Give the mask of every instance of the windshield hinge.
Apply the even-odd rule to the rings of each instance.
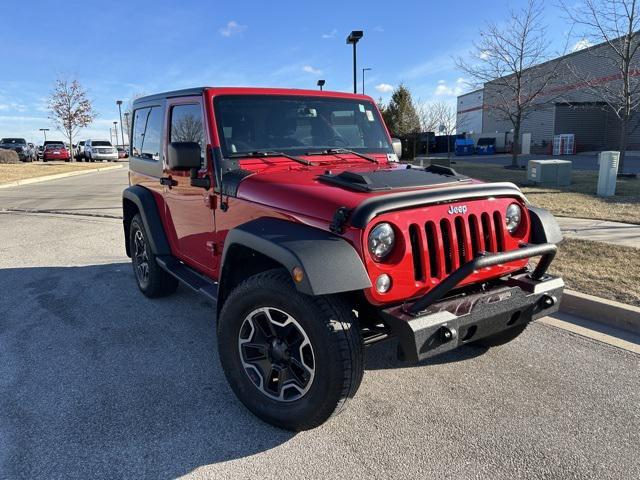
[[[336,210],[333,216],[332,221],[330,225],[330,229],[333,233],[342,234],[344,231],[344,227],[352,211],[345,207],[341,207]]]

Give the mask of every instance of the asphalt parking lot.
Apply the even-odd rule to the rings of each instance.
[[[0,209],[15,209],[0,214],[0,415],[0,478],[332,478],[578,478],[621,479],[640,478],[640,356],[544,324],[533,324],[515,342],[489,351],[471,346],[411,367],[396,360],[394,343],[376,345],[367,351],[365,376],[359,393],[344,413],[318,429],[296,435],[267,426],[247,412],[228,387],[217,358],[214,311],[203,299],[181,288],[173,297],[149,301],[136,289],[132,271],[124,252],[122,226],[118,219],[119,193],[126,182],[126,169],[1,190]],[[25,213],[36,208],[49,213]]]

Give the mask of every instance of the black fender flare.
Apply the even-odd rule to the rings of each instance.
[[[527,205],[531,224],[531,242],[535,244],[549,243],[556,244],[560,243],[563,239],[561,229],[555,218],[548,210],[541,208]]]
[[[128,256],[130,256],[128,241],[129,234],[128,229],[131,220],[127,214],[126,200],[136,205],[149,237],[149,242],[153,253],[157,255],[170,255],[171,251],[161,220],[156,202],[151,191],[139,185],[135,185],[127,188],[123,191],[123,223]]]
[[[371,287],[371,282],[361,259],[355,249],[344,239],[331,233],[303,224],[275,218],[263,217],[238,226],[229,231],[225,241],[221,262],[222,269],[225,270],[227,255],[233,245],[241,245],[268,257],[286,268],[290,274],[295,267],[302,268],[304,275],[300,282],[294,282],[300,292],[310,295],[323,295],[360,290]]]

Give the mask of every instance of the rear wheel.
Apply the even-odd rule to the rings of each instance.
[[[250,411],[263,420],[278,427],[296,431],[310,429],[318,426],[343,409],[348,399],[355,395],[363,375],[363,344],[356,318],[340,298],[328,296],[311,297],[298,292],[286,271],[278,269],[258,274],[246,280],[231,293],[225,302],[218,323],[218,346],[220,358],[226,376],[237,397]]]
[[[156,256],[151,249],[147,233],[141,218],[140,214],[136,214],[131,222],[129,237],[129,242],[133,268],[138,286],[142,293],[148,297],[153,298],[165,296],[169,295],[177,290],[178,280],[160,268],[156,260]]]

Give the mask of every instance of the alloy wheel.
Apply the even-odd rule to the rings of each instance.
[[[142,232],[139,228],[135,233],[134,238],[134,255],[136,271],[136,274],[141,285],[146,285],[149,279],[149,261],[146,243]]]
[[[261,393],[272,399],[284,402],[290,402],[300,399],[309,391],[315,377],[315,358],[312,346],[304,329],[294,318],[282,310],[271,307],[265,307],[254,310],[247,315],[241,326],[238,338],[239,353],[245,372],[251,381]]]

